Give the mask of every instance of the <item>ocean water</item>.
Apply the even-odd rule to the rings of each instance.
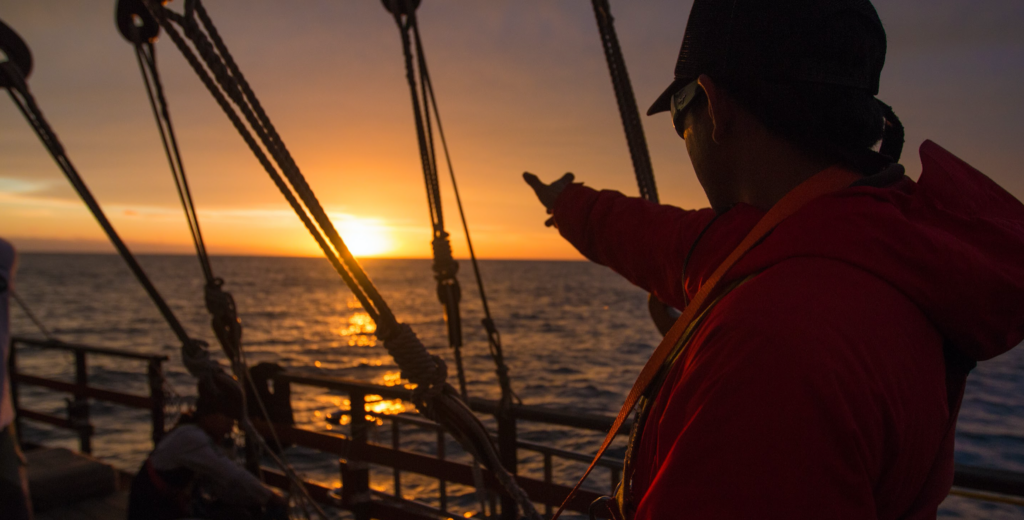
[[[533,261],[482,261],[481,266],[494,318],[501,334],[514,390],[524,403],[606,415],[615,413],[659,338],[646,312],[646,294],[603,267],[583,262]],[[243,341],[251,364],[272,360],[291,370],[353,378],[383,384],[401,384],[397,367],[372,334],[374,326],[325,259],[306,258],[213,257],[213,268],[234,295],[244,327]],[[169,387],[187,403],[195,385],[180,363],[176,339],[121,260],[112,255],[22,254],[15,289],[53,335],[66,341],[170,356],[165,368]],[[970,378],[957,431],[956,458],[961,463],[1024,472],[1024,350],[1016,349],[998,359],[980,364]],[[400,320],[411,325],[431,351],[449,360],[449,381],[455,384],[454,366],[428,260],[370,260],[364,266]],[[140,262],[191,335],[216,346],[202,300],[203,281],[196,259],[188,256],[140,256]],[[96,430],[94,454],[126,470],[135,471],[150,449],[147,412],[94,402],[91,411]],[[462,261],[464,360],[469,395],[495,399],[500,394],[480,320],[483,315],[467,263]],[[292,393],[296,422],[317,431],[345,431],[346,421],[337,422],[338,411],[349,409],[345,396],[298,385]],[[90,384],[146,394],[145,368],[141,363],[93,356],[90,361]],[[589,454],[600,444],[601,433],[521,424],[520,439]],[[940,511],[941,518],[1024,519],[1024,508],[951,496]],[[71,354],[20,348],[18,365],[25,373],[71,379],[74,365]],[[340,481],[334,457],[291,447],[286,456],[308,478],[337,487]],[[21,395],[22,406],[60,415],[65,411],[64,396],[26,386]],[[76,447],[74,435],[25,420],[23,435],[31,441]],[[402,494],[434,503],[439,483],[430,479],[403,476]],[[455,514],[477,510],[473,489],[448,483],[449,507]],[[434,433],[402,430],[403,449],[433,452]],[[554,466],[554,480],[570,485],[585,467],[582,463],[560,462]],[[13,333],[38,336],[38,329],[16,305],[12,305]],[[520,471],[540,478],[540,455],[521,451]],[[392,492],[390,472],[376,468],[372,479],[374,489]],[[405,403],[384,400],[370,404],[374,411],[397,413],[409,408]],[[596,471],[588,486],[606,492],[610,476]],[[371,440],[390,444],[390,427],[373,429]],[[457,447],[451,442],[449,458],[460,460]]]

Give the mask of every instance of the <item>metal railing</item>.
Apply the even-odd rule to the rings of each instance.
[[[123,350],[66,343],[55,340],[42,340],[23,337],[12,337],[10,347],[9,369],[12,381],[12,394],[17,420],[29,419],[78,432],[80,451],[87,454],[93,452],[91,439],[95,432],[90,420],[89,399],[109,402],[150,411],[154,446],[161,439],[165,428],[164,419],[165,395],[163,389],[163,363],[169,359],[165,356],[140,354]],[[101,356],[135,360],[146,363],[149,395],[139,395],[89,386],[88,367],[88,356]],[[73,383],[21,373],[17,363],[17,346],[25,346],[70,352],[74,355],[75,370]],[[67,402],[67,417],[61,417],[21,407],[18,397],[19,385],[31,385],[73,395]]]
[[[366,410],[368,396],[409,401],[411,391],[400,386],[383,386],[350,379],[282,372],[273,376],[275,392],[291,385],[303,385],[348,395],[349,434],[316,432],[289,425],[253,421],[265,435],[273,429],[282,444],[302,446],[337,456],[342,484],[339,497],[333,489],[309,481],[304,484],[316,500],[351,511],[358,518],[431,520],[453,516],[448,510],[447,482],[474,487],[473,465],[450,460],[445,453],[447,434],[437,423],[409,414],[389,415]],[[89,454],[94,430],[89,421],[89,398],[150,410],[154,445],[164,433],[163,356],[144,355],[120,350],[17,337],[12,339],[10,370],[17,418],[34,420],[78,432],[81,450]],[[516,439],[517,421],[527,421],[605,433],[611,426],[612,418],[525,405],[514,406],[510,417],[500,414],[496,401],[471,398],[468,404],[475,412],[494,415],[499,424],[496,441],[503,456],[511,456],[516,463],[522,450],[541,454],[543,478],[538,479],[518,474],[516,464],[509,465],[522,489],[537,503],[544,505],[547,513],[566,496],[571,487],[553,481],[554,459],[588,463],[589,455]],[[957,465],[953,493],[965,497],[1024,506],[1024,474],[990,469]],[[89,386],[87,356],[96,355],[146,361],[150,395],[144,396]],[[17,345],[73,352],[75,361],[75,383],[20,373],[17,364]],[[19,385],[33,385],[71,394],[66,418],[21,408],[17,394]],[[402,499],[403,474],[410,473],[438,480],[438,508]],[[406,450],[402,444],[402,425],[427,430],[435,435],[434,455]],[[390,468],[394,493],[380,493],[371,489],[370,464]],[[390,444],[370,443],[370,426],[378,420],[390,422]],[[604,457],[597,463],[611,472],[609,490],[614,489],[621,477],[622,461]],[[584,512],[599,493],[582,490],[569,505],[569,510]],[[263,468],[267,483],[286,489],[291,483],[281,473]],[[501,489],[489,472],[484,471],[483,478],[490,489]],[[503,503],[501,518],[513,518],[514,511]],[[628,432],[628,423],[618,433]]]

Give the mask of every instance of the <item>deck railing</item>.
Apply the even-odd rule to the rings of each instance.
[[[282,424],[253,421],[265,435],[273,429],[282,444],[302,446],[338,456],[341,481],[340,497],[326,487],[309,481],[305,485],[315,499],[351,511],[357,519],[433,519],[454,517],[448,510],[447,482],[475,486],[473,466],[446,458],[446,432],[436,423],[411,414],[388,415],[366,411],[367,396],[409,401],[410,391],[400,386],[383,386],[350,379],[282,372],[274,376],[275,392],[290,385],[303,385],[344,394],[350,398],[349,434],[317,432]],[[19,337],[12,338],[11,371],[17,420],[27,419],[77,431],[82,452],[90,453],[93,428],[89,421],[89,398],[150,410],[152,418],[152,437],[155,445],[164,432],[163,356],[144,355],[120,350]],[[496,440],[501,455],[525,492],[548,513],[567,495],[570,487],[553,481],[553,459],[587,463],[591,456],[517,439],[517,422],[524,421],[602,432],[611,427],[612,418],[516,404],[509,414],[499,414],[497,402],[471,398],[468,404],[475,412],[494,415],[498,424]],[[1024,506],[1024,474],[957,465],[953,493],[971,498],[1002,502]],[[146,363],[150,394],[145,396],[89,386],[87,356],[97,355],[139,360]],[[16,353],[18,345],[73,352],[75,359],[75,383],[20,373]],[[21,407],[17,396],[19,385],[32,385],[71,394],[66,419]],[[403,475],[410,473],[438,479],[438,508],[402,499]],[[428,430],[436,436],[434,456],[402,449],[402,426]],[[533,451],[542,456],[542,479],[517,474],[520,451]],[[370,464],[390,468],[393,493],[387,494],[371,490]],[[370,420],[390,421],[390,442],[388,446],[369,441]],[[621,476],[622,462],[605,456],[597,463],[610,471],[609,491],[615,488]],[[583,490],[568,508],[583,513],[599,493]],[[265,468],[264,474],[269,484],[287,489],[289,482],[281,473]],[[501,518],[515,518],[507,497],[502,497]],[[484,470],[483,477],[490,489],[500,489],[495,479]],[[620,432],[628,431],[628,424]]]
[[[169,359],[165,356],[141,354],[124,350],[73,344],[52,340],[43,340],[15,336],[11,341],[9,368],[12,378],[12,395],[18,420],[29,419],[78,432],[80,451],[87,454],[92,452],[91,439],[95,431],[90,421],[89,399],[115,403],[130,407],[149,410],[151,415],[152,437],[154,444],[160,440],[165,431],[164,416],[165,397],[163,389],[163,363]],[[150,395],[138,395],[90,386],[88,375],[88,356],[111,357],[134,360],[145,363]],[[73,383],[21,373],[17,366],[17,346],[25,346],[70,352],[74,355],[75,370]],[[31,385],[71,394],[72,398],[68,400],[66,418],[20,407],[17,388],[21,385]]]
[[[438,424],[417,416],[377,414],[365,411],[366,398],[371,395],[386,399],[410,400],[411,391],[400,386],[381,386],[351,379],[284,373],[275,376],[275,384],[305,385],[349,395],[351,406],[346,413],[350,418],[350,435],[346,437],[338,434],[314,432],[289,426],[275,425],[275,432],[283,443],[303,446],[338,455],[346,461],[341,464],[342,503],[360,518],[361,505],[371,497],[368,463],[392,468],[395,500],[401,496],[402,471],[439,479],[439,510],[447,514],[446,482],[474,486],[472,465],[447,460],[444,452],[446,433]],[[567,495],[572,487],[552,482],[553,458],[589,463],[590,456],[539,444],[516,440],[516,422],[529,421],[603,432],[611,427],[611,419],[599,416],[557,411],[546,408],[522,405],[513,406],[511,422],[499,416],[497,403],[490,400],[471,398],[468,403],[474,411],[495,415],[497,422],[507,421],[511,424],[498,425],[499,435],[494,437],[501,453],[508,454],[510,445],[517,462],[520,449],[540,453],[543,463],[543,477],[538,479],[517,474],[517,480],[525,492],[548,513]],[[401,427],[403,423],[436,432],[436,457],[403,450],[401,444]],[[368,442],[368,416],[391,422],[391,446]],[[611,471],[608,493],[617,485],[623,461],[605,457],[597,464]],[[592,491],[582,490],[568,508],[578,512],[586,512],[590,503],[600,495]],[[484,478],[489,488],[499,489],[497,481],[485,471]],[[503,518],[514,518],[507,500],[503,502]],[[268,425],[262,424],[264,431],[269,434]],[[513,465],[509,470],[518,473]],[[628,432],[628,424],[621,432]]]

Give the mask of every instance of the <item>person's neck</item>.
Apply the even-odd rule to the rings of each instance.
[[[735,155],[735,168],[736,174],[733,195],[735,202],[742,202],[766,211],[772,207],[790,191],[817,173],[831,166],[830,162],[810,157],[786,141],[770,136],[765,136]]]

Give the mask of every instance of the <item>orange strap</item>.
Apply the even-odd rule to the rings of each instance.
[[[808,202],[820,196],[837,191],[848,186],[860,178],[858,174],[839,167],[833,166],[818,173],[793,189],[769,210],[702,286],[666,335],[645,365],[629,393],[605,439],[587,470],[551,519],[557,520],[608,447],[641,396],[646,390],[664,362],[718,283],[730,268],[750,249],[786,218],[796,212]]]

